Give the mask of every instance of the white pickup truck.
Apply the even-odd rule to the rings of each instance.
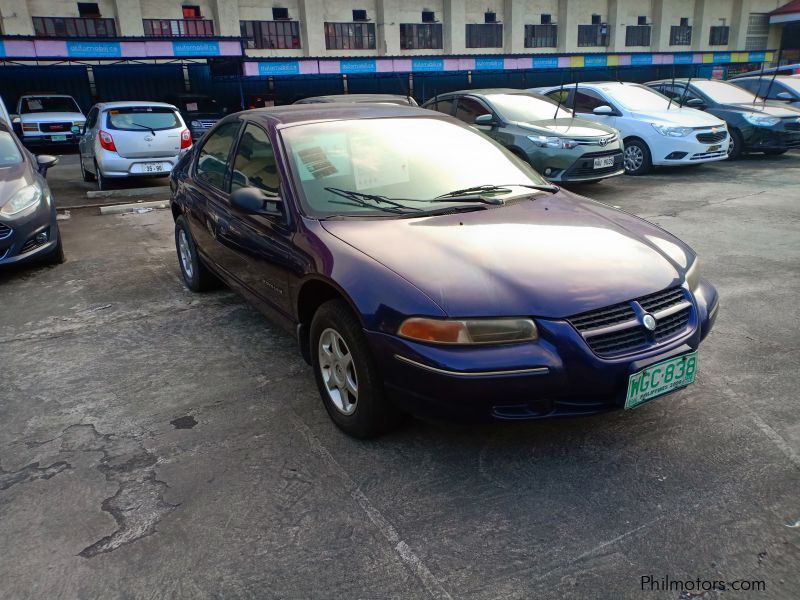
[[[72,96],[66,95],[44,94],[22,95],[18,102],[16,114],[12,119],[21,139],[26,146],[50,144],[77,144],[78,138],[72,132],[73,126],[83,127],[86,119]]]

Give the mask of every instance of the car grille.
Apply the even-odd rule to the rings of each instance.
[[[612,151],[589,153],[582,155],[565,173],[566,178],[586,177],[594,175],[601,176],[620,171],[623,167],[623,153],[619,150],[612,150]],[[594,169],[594,158],[614,156],[614,166]]]
[[[701,133],[696,135],[696,139],[700,142],[706,144],[711,144],[718,143],[725,140],[728,136],[727,131],[719,131],[715,133],[713,132]]]
[[[13,232],[13,230],[8,226],[3,223],[0,223],[0,239],[5,239],[9,237],[10,237]]]
[[[67,132],[71,131],[72,123],[70,122],[61,122],[57,123],[53,122],[51,123],[39,123],[39,130],[46,133],[55,132]]]
[[[600,356],[613,356],[647,348],[674,339],[689,329],[693,307],[682,287],[676,287],[626,302],[569,317],[568,320],[582,336],[591,349]],[[649,312],[656,320],[656,327],[654,331],[649,331],[643,326],[641,318]]]
[[[24,254],[33,250],[43,245],[48,242],[46,240],[41,242],[37,241],[35,237],[26,241],[24,245],[20,248],[19,254]]]

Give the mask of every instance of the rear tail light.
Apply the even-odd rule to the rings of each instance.
[[[108,151],[117,152],[114,141],[111,135],[107,132],[100,130],[98,136],[99,141],[102,148]]]
[[[188,129],[184,129],[181,133],[181,149],[186,149],[191,147],[192,143],[192,139],[190,131]]]

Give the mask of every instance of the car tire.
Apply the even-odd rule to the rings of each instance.
[[[87,171],[85,168],[82,156],[81,155],[79,159],[82,179],[85,182],[91,182],[96,179],[95,175]]]
[[[630,139],[624,141],[624,166],[626,174],[636,176],[647,174],[653,170],[651,155],[648,145],[643,141],[638,139]]]
[[[730,129],[730,138],[727,156],[728,160],[736,160],[740,158],[744,151],[744,140],[741,132],[737,129]]]
[[[51,265],[63,264],[65,261],[65,255],[63,247],[62,238],[61,233],[56,226],[56,230],[58,233],[58,241],[56,247],[45,257],[43,263]]]
[[[184,282],[189,289],[194,292],[204,292],[218,288],[221,284],[220,280],[214,275],[202,261],[198,255],[196,246],[190,232],[186,219],[182,215],[177,218],[175,225],[175,240],[178,259]]]
[[[342,431],[353,437],[363,439],[377,436],[396,427],[401,419],[401,414],[387,398],[383,387],[383,383],[359,321],[346,302],[338,299],[326,302],[320,306],[313,317],[310,329],[310,344],[312,364],[316,382],[326,410],[333,421]]]
[[[764,155],[775,156],[784,154],[789,150],[785,149],[780,150],[776,149],[774,150],[764,150]]]
[[[102,173],[97,162],[94,160],[95,173],[95,177],[97,182],[97,186],[99,191],[105,191],[109,189],[109,181]]]

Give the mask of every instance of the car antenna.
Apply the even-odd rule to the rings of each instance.
[[[558,95],[558,101],[556,109],[554,115],[553,119],[555,120],[557,119],[562,100],[564,88],[564,73],[565,72],[561,71],[560,76],[560,92]]]
[[[675,67],[673,62],[672,71],[672,89],[673,93],[669,96],[668,111],[671,107],[672,101],[674,96],[675,82]]]
[[[573,101],[572,114],[571,118],[574,122],[578,90],[580,77],[579,76],[576,78],[574,94],[573,95]]]
[[[696,70],[695,68],[695,72],[690,72],[690,75],[685,85],[685,87],[681,96],[680,105],[680,107],[683,107],[684,101],[685,98],[688,93],[689,87],[691,83],[692,79],[692,77],[696,74]]]
[[[761,64],[761,68],[760,70],[758,82],[757,91],[760,91],[761,84],[764,72],[765,59]],[[755,104],[758,99],[758,95],[755,93],[752,95],[754,96],[752,105],[755,106]]]
[[[782,53],[782,49],[780,49],[778,54],[778,58],[777,65],[774,69],[773,75],[770,81],[770,83],[766,91],[765,95],[763,99],[762,107],[765,107],[767,99],[768,98],[779,70]]]

